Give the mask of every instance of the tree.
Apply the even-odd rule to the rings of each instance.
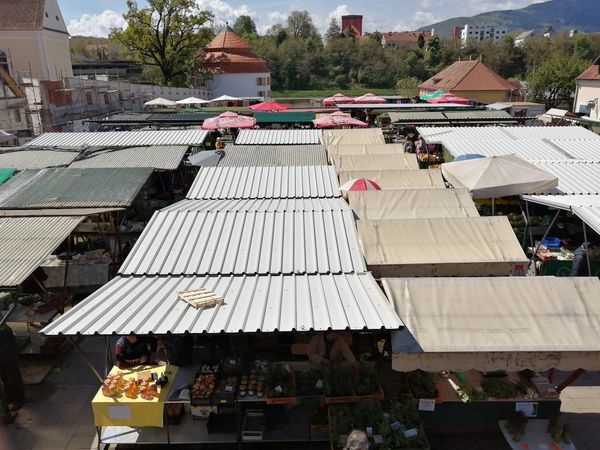
[[[423,33],[419,33],[417,41],[418,47],[419,49],[423,49],[425,45],[425,39]]]
[[[325,41],[328,42],[334,39],[340,38],[341,36],[341,29],[336,18],[332,18],[330,22],[327,30],[325,36]]]
[[[193,71],[199,68],[202,63],[199,53],[208,42],[212,33],[206,25],[212,21],[212,13],[208,11],[197,11],[195,0],[147,0],[148,7],[139,9],[135,0],[127,0],[127,11],[123,16],[127,23],[127,29],[114,29],[110,34],[111,39],[125,46],[132,58],[142,64],[159,67],[163,84],[171,86],[183,86],[189,84],[189,78]]]
[[[576,87],[575,78],[586,68],[587,64],[576,56],[562,53],[556,53],[552,58],[541,64],[537,70],[531,72],[527,78],[529,91],[535,101],[542,102],[549,108],[557,107],[562,103],[570,100],[571,96],[574,92]]]
[[[234,32],[240,35],[256,35],[257,33],[256,25],[252,18],[247,15],[240,15],[236,20],[233,26]]]
[[[279,24],[273,24],[267,31],[267,35],[274,38],[277,46],[281,45],[288,37],[288,33],[286,29],[283,25]]]
[[[289,15],[287,19],[287,29],[291,36],[297,38],[307,38],[318,34],[309,12],[305,10],[302,11],[298,10],[294,10]]]
[[[413,97],[418,95],[419,91],[418,86],[420,83],[419,79],[412,77],[409,77],[400,79],[396,82],[396,88],[399,94],[404,97]]]
[[[440,38],[436,35],[435,35],[428,38],[426,44],[426,55],[425,59],[428,69],[432,71],[436,71],[441,61]]]

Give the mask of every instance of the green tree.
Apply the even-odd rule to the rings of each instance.
[[[418,86],[420,83],[419,79],[412,77],[409,77],[400,79],[396,82],[396,88],[399,94],[404,97],[413,97],[419,95],[419,90]]]
[[[423,49],[425,45],[425,39],[423,33],[419,33],[417,41],[417,44],[419,49]]]
[[[257,33],[256,24],[250,16],[246,15],[240,15],[236,20],[233,26],[233,29],[237,34],[245,36],[248,35],[256,35]]]
[[[439,65],[441,61],[441,53],[440,40],[439,36],[435,35],[428,38],[426,44],[426,52],[425,61],[428,69],[433,72],[437,71]]]
[[[318,34],[309,12],[305,10],[302,11],[298,10],[294,10],[289,15],[287,19],[287,30],[292,37],[299,38],[307,38]]]
[[[587,63],[575,56],[562,53],[556,53],[552,58],[541,64],[537,70],[531,72],[527,78],[529,92],[535,101],[542,102],[549,108],[557,107],[564,102],[568,102],[575,91],[576,86],[575,79],[586,67]]]
[[[325,41],[328,42],[341,37],[341,29],[336,18],[332,18],[330,22],[327,30],[325,36]]]
[[[147,0],[148,6],[144,8],[139,8],[134,0],[127,0],[127,11],[123,16],[127,23],[127,28],[120,30],[116,29],[111,32],[111,39],[123,45],[129,52],[132,58],[140,63],[156,67],[160,70],[162,83],[171,86],[182,86],[189,85],[189,79],[193,71],[201,67],[202,60],[198,55],[211,38],[211,31],[206,25],[211,23],[213,16],[209,11],[197,11],[195,0]]]

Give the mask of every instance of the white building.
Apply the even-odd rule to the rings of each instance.
[[[574,105],[574,112],[586,114],[593,120],[600,121],[600,57],[595,62],[595,63],[586,69],[576,80],[576,91]]]
[[[201,87],[205,87],[210,91],[213,98],[225,95],[242,98],[257,97],[271,98],[271,74],[264,59],[260,58],[253,52],[252,48],[246,41],[227,26],[225,30],[218,34],[205,49],[205,66],[212,75],[210,79],[201,79],[196,82]]]
[[[465,45],[469,39],[473,39],[479,42],[485,39],[489,38],[495,43],[508,34],[508,30],[505,28],[482,24],[476,25],[472,25],[466,24],[461,32],[461,40],[463,45]]]
[[[528,38],[533,37],[536,35],[535,30],[530,30],[520,33],[514,40],[514,45],[518,47],[521,47],[525,42]]]

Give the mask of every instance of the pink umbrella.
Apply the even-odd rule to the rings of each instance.
[[[359,178],[355,179],[352,179],[343,184],[339,189],[344,192],[353,191],[370,191],[381,190],[380,186],[372,180],[363,178]]]
[[[214,130],[230,128],[253,128],[256,124],[256,119],[250,117],[237,114],[237,113],[228,111],[218,116],[204,120],[202,125],[202,129],[207,130]]]
[[[453,103],[467,105],[471,103],[468,99],[460,97],[450,93],[446,93],[437,97],[431,98],[426,101],[429,103],[437,104],[448,103]]]
[[[267,101],[269,102],[264,102],[250,106],[248,108],[254,111],[281,111],[289,109],[288,106],[283,105],[279,103],[272,101]]]
[[[339,111],[328,115],[325,115],[319,118],[312,121],[316,128],[332,128],[355,127],[368,127],[368,124],[359,120],[353,118],[348,114]]]
[[[371,93],[368,93],[362,96],[358,97],[357,96],[354,100],[355,103],[360,104],[384,104],[388,102],[384,99],[385,98],[379,97]]]
[[[354,103],[354,99],[350,97],[344,95],[340,93],[338,93],[333,96],[324,99],[322,102],[324,106],[334,106],[338,104],[349,104]]]

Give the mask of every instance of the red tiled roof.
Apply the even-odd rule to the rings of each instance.
[[[466,91],[508,91],[515,90],[515,87],[509,82],[497,74],[480,60],[472,61],[458,61],[443,70],[418,86],[421,89],[427,90]]]
[[[230,50],[248,50],[252,51],[252,47],[240,36],[234,32],[231,28],[226,27],[226,29],[218,34],[211,42],[207,45],[206,50],[223,50],[221,51]]]
[[[0,0],[0,30],[35,30],[43,28],[43,24],[45,0]]]
[[[270,73],[265,60],[259,57],[253,52],[252,48],[244,39],[227,27],[224,31],[218,34],[205,49],[205,57],[204,65],[208,71],[215,73]]]
[[[575,79],[579,80],[596,80],[596,81],[600,80],[600,65],[596,64],[597,65],[592,65],[589,67],[581,74]]]
[[[383,34],[383,36],[387,42],[418,42],[419,36],[420,34],[425,38],[432,36],[430,32],[388,32]]]

